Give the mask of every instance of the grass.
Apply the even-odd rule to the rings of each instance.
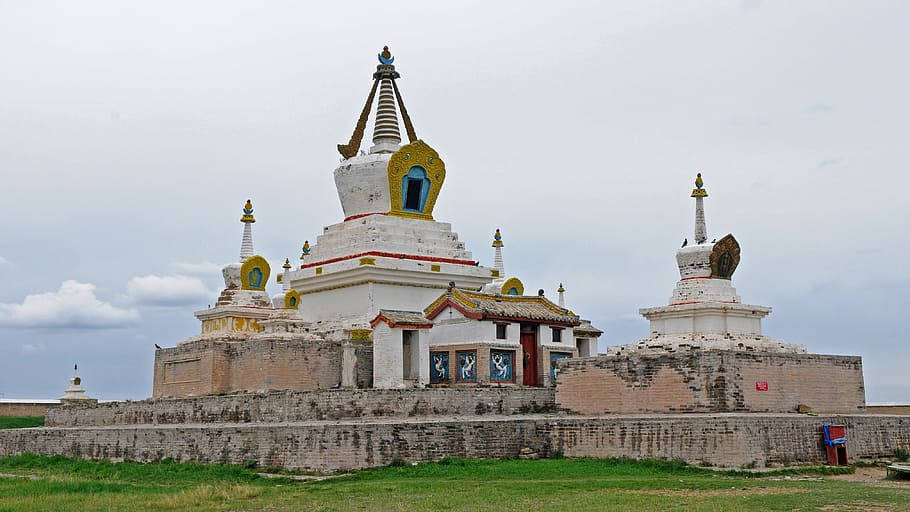
[[[798,476],[823,474],[826,470],[802,468],[758,475],[750,472],[726,473],[670,461],[637,461],[615,459],[483,460],[444,459],[433,464],[404,465],[361,471],[348,476],[306,483],[284,478],[263,478],[250,468],[165,461],[151,464],[97,462],[61,457],[20,456],[0,460],[0,511],[107,510],[183,510],[206,511],[249,510],[289,511],[296,510],[333,511],[361,510],[380,511],[464,511],[494,508],[498,511],[558,510],[763,510],[910,510],[910,485],[893,484],[889,487],[848,481]]]
[[[0,429],[27,428],[44,426],[44,416],[39,416],[34,417],[30,416],[0,416]]]

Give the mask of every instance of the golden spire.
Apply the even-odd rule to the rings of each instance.
[[[503,247],[502,237],[500,231],[501,230],[497,228],[494,235],[494,240],[492,244],[492,247],[499,248]]]
[[[283,268],[287,270],[292,268],[292,266],[290,263],[288,258],[286,258],[286,260],[282,267]]]
[[[696,188],[692,192],[691,197],[707,197],[708,195],[706,189],[703,188],[704,184],[703,180],[701,176],[701,173],[697,173],[697,176],[695,182]]]
[[[253,214],[253,206],[249,198],[243,208],[243,212],[244,214],[241,219],[241,222],[248,223],[254,223],[255,221]]]

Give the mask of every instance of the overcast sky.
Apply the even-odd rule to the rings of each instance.
[[[480,263],[492,265],[491,234],[502,228],[506,272],[553,296],[560,280],[566,284],[568,305],[606,331],[600,346],[633,342],[649,330],[638,308],[665,304],[678,278],[674,252],[692,232],[694,173],[701,170],[710,196],[705,202],[709,239],[733,232],[744,252],[733,282],[744,302],[772,306],[764,334],[823,353],[862,355],[868,402],[910,402],[910,354],[905,317],[910,301],[907,123],[910,113],[908,2],[520,2],[88,2],[21,1],[0,1],[0,205],[0,392],[3,397],[60,397],[77,361],[90,395],[103,399],[144,398],[151,394],[154,343],[169,347],[200,330],[192,312],[213,302],[222,284],[219,267],[237,257],[241,237],[240,208],[249,196],[256,206],[255,247],[275,268],[342,215],[331,175],[339,160],[334,145],[347,142],[372,81],[377,52],[387,43],[395,55],[402,93],[418,135],[440,152],[448,172],[434,215],[454,228]]]

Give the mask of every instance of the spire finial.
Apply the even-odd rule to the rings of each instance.
[[[382,52],[377,56],[381,64],[390,65],[394,63],[394,58],[390,52],[388,46],[384,46]]]
[[[696,198],[695,225],[695,235],[694,239],[696,244],[703,244],[707,239],[703,199],[709,195],[704,187],[704,183],[700,172],[698,172],[695,181],[696,188],[692,192],[691,197]]]
[[[565,289],[563,285],[564,284],[560,282],[558,290],[557,289],[558,295],[558,304],[559,306],[564,308],[565,306],[565,298],[564,294],[566,290]]]
[[[243,215],[240,222],[249,223],[254,223],[255,219],[253,215],[253,206],[250,199],[248,199],[245,204],[243,208]]]
[[[292,267],[289,261],[289,258],[286,258],[286,260],[282,266],[282,268],[286,269],[287,270],[291,269]]]
[[[302,247],[302,253],[300,257],[301,260],[305,259],[305,257],[309,255],[311,250],[310,247],[308,240],[306,240]]]
[[[494,235],[494,240],[492,246],[493,247],[495,247],[500,248],[504,246],[501,234],[500,229],[496,228]]]
[[[253,215],[253,206],[250,199],[248,199],[243,208],[243,216],[241,217],[241,221],[244,225],[242,239],[240,254],[240,261],[242,262],[254,255],[251,224],[255,222],[255,219]]]

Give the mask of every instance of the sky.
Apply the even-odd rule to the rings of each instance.
[[[450,224],[481,264],[492,265],[491,233],[502,228],[506,271],[552,296],[563,281],[568,306],[605,331],[600,348],[632,342],[649,331],[637,309],[666,304],[678,278],[674,252],[693,231],[693,175],[702,172],[709,195],[705,203],[709,239],[733,233],[743,248],[734,283],[744,303],[773,306],[763,333],[817,353],[861,355],[868,403],[910,402],[910,349],[904,317],[910,306],[910,244],[906,128],[910,112],[910,68],[903,64],[910,44],[910,3],[898,1],[488,2],[61,2],[0,0],[0,313],[0,398],[53,398],[61,396],[76,362],[89,395],[103,399],[142,399],[151,395],[154,345],[173,346],[201,328],[192,313],[212,303],[223,285],[219,268],[237,258],[241,235],[240,210],[247,197],[256,205],[255,248],[276,267],[299,254],[300,245],[343,217],[331,174],[340,161],[334,145],[347,142],[370,86],[379,49],[388,43],[395,57],[401,91],[418,136],[439,151],[448,173],[433,216]]]

